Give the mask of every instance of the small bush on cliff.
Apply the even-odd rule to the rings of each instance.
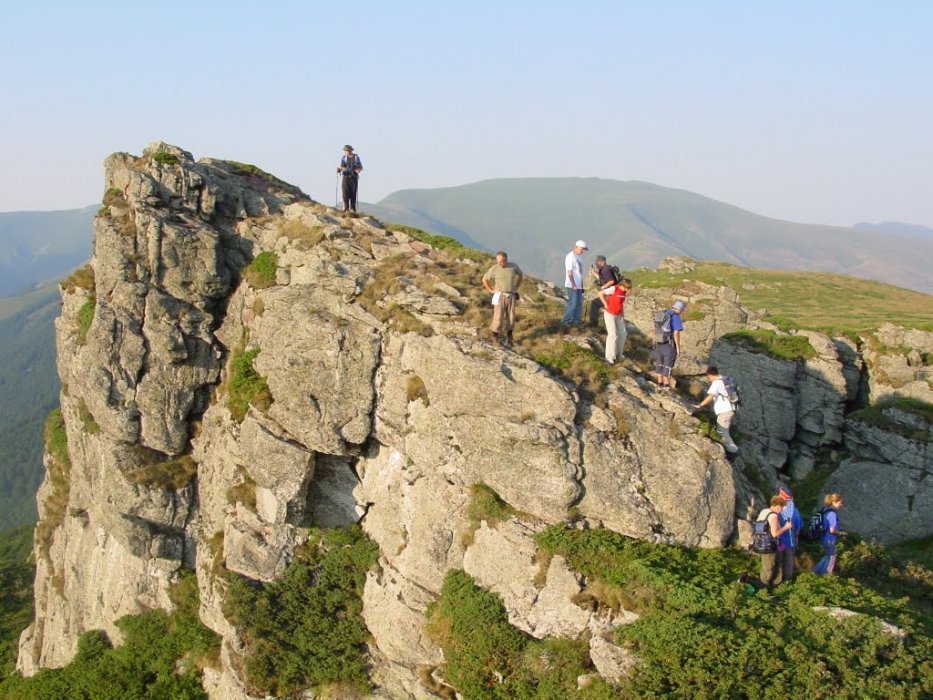
[[[180,593],[172,592],[179,609],[170,614],[162,610],[155,610],[136,616],[122,617],[117,624],[124,636],[124,643],[115,648],[102,631],[90,631],[80,638],[76,655],[70,664],[60,669],[44,670],[27,680],[14,674],[0,684],[0,698],[7,700],[46,700],[62,698],[81,700],[119,698],[123,700],[150,700],[154,698],[171,698],[175,700],[201,700],[207,698],[200,681],[200,671],[204,666],[216,664],[220,638],[203,625],[197,617],[197,586],[191,575],[183,577],[179,585],[186,589]]]
[[[817,355],[806,336],[798,335],[781,335],[773,331],[764,329],[738,331],[726,334],[722,338],[738,345],[753,353],[763,354],[776,359],[793,361],[811,359]]]
[[[57,408],[50,412],[46,420],[44,434],[46,451],[49,455],[47,466],[47,478],[51,487],[42,503],[42,510],[45,516],[36,524],[35,539],[40,555],[48,557],[53,534],[64,519],[65,511],[70,497],[71,475],[71,462],[68,446],[68,439],[61,410]]]
[[[260,351],[259,347],[246,351],[235,351],[231,358],[227,386],[229,397],[227,406],[237,421],[242,422],[251,404],[262,410],[268,409],[273,400],[266,380],[255,370],[253,362]]]
[[[572,700],[609,700],[616,697],[610,686],[603,681],[596,680],[584,689],[578,689],[577,677],[592,670],[586,641],[581,640],[559,639],[537,640],[511,625],[500,597],[479,587],[468,574],[460,570],[452,570],[447,573],[439,598],[426,612],[428,633],[444,651],[445,661],[444,676],[467,700]]]
[[[251,691],[282,696],[308,688],[343,682],[364,689],[368,688],[368,678],[364,664],[365,644],[369,634],[363,621],[361,597],[367,571],[378,559],[378,546],[366,537],[358,526],[345,529],[314,531],[308,544],[296,551],[296,556],[281,579],[267,584],[258,583],[235,574],[228,574],[230,583],[225,601],[225,613],[242,633],[245,644],[244,663]]]
[[[277,257],[275,253],[271,251],[265,251],[257,255],[244,270],[243,275],[244,279],[255,289],[264,289],[275,285],[276,281],[277,261]]]
[[[164,165],[174,166],[179,164],[179,159],[176,155],[167,152],[159,151],[151,155],[151,159],[155,162]]]
[[[448,252],[457,257],[484,263],[492,263],[493,258],[491,254],[467,247],[457,240],[451,237],[429,233],[425,231],[411,226],[395,224],[385,224],[386,230],[399,232],[403,233],[436,249]]]
[[[93,292],[95,289],[95,275],[93,267],[89,264],[86,264],[76,270],[61,283],[61,287],[67,291],[72,292],[79,288]]]
[[[125,473],[127,478],[132,483],[144,486],[176,491],[188,485],[197,473],[197,465],[191,455],[182,455],[174,458],[141,465]]]
[[[78,342],[83,345],[86,341],[88,332],[95,316],[96,302],[96,296],[92,293],[79,309],[77,313],[78,329]]]

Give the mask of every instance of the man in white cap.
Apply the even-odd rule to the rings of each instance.
[[[561,321],[561,325],[579,325],[582,319],[584,283],[581,254],[589,249],[584,240],[577,240],[573,248],[567,255],[565,259],[565,289],[567,296],[567,304]]]

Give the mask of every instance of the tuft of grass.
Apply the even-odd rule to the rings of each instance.
[[[279,580],[264,585],[232,573],[228,574],[228,589],[223,611],[238,629],[244,644],[243,659],[250,694],[290,697],[309,687],[316,690],[342,683],[361,691],[368,691],[370,686],[366,670],[366,643],[370,635],[362,619],[362,594],[367,572],[378,560],[378,546],[366,537],[358,525],[346,529],[312,530],[308,543],[295,551],[295,557]]]
[[[480,526],[481,522],[485,521],[488,527],[493,527],[511,518],[525,515],[507,503],[488,485],[481,483],[477,483],[470,487],[470,499],[467,507],[468,527],[462,537],[462,544],[466,547],[471,546],[476,531]]]
[[[90,412],[84,400],[80,400],[78,407],[80,418],[84,432],[91,435],[95,435],[100,433],[100,427],[95,420],[93,416]]]
[[[401,232],[438,250],[445,251],[461,258],[478,262],[492,264],[494,257],[490,254],[465,246],[459,241],[451,237],[430,233],[411,226],[395,224],[385,224],[385,230]]]
[[[95,315],[96,305],[96,296],[93,292],[77,311],[78,331],[78,340],[79,344],[84,345],[87,339],[87,335]]]
[[[301,221],[292,219],[285,222],[280,229],[281,234],[285,236],[300,250],[307,250],[319,244],[324,239],[323,226],[311,226]]]
[[[243,271],[243,278],[255,289],[263,289],[276,285],[277,255],[271,251],[265,251],[257,255]]]
[[[253,164],[240,162],[232,160],[224,160],[223,162],[238,174],[246,176],[252,176],[271,183],[279,183],[284,182]]]
[[[256,482],[247,474],[241,473],[239,482],[230,486],[226,491],[227,501],[230,505],[241,503],[251,510],[255,512],[256,508]]]
[[[79,288],[93,292],[95,289],[95,275],[93,267],[89,264],[85,264],[73,272],[61,283],[61,287],[67,291],[72,292]]]
[[[107,188],[101,202],[107,207],[114,206],[126,206],[126,200],[123,191],[117,188]]]
[[[554,371],[558,374],[595,393],[604,386],[611,376],[611,369],[600,356],[571,342],[563,341],[554,352],[544,352],[534,356],[534,360]]]
[[[402,278],[412,273],[412,262],[410,256],[398,255],[386,259],[382,261],[374,276],[355,299],[365,310],[398,333],[413,332],[428,338],[434,334],[433,328],[421,321],[406,309],[395,304],[384,304],[384,298],[403,290]]]
[[[176,491],[188,486],[197,474],[197,464],[191,455],[183,455],[177,458],[145,464],[125,472],[127,479],[132,483],[142,486]]]
[[[797,335],[781,335],[773,331],[763,329],[737,331],[723,335],[722,339],[735,344],[753,353],[763,354],[776,359],[793,361],[810,359],[816,356],[816,352],[805,336]]]
[[[44,436],[46,451],[49,456],[47,467],[47,475],[51,488],[41,506],[43,516],[36,526],[35,539],[40,555],[48,558],[54,532],[63,523],[70,494],[71,460],[68,447],[68,439],[63,417],[60,409],[56,408],[48,414],[45,424]]]
[[[846,416],[850,419],[860,421],[900,435],[909,439],[927,442],[933,437],[933,405],[914,398],[890,396],[885,397],[873,405],[855,411]],[[906,425],[888,416],[884,410],[894,408],[920,418],[926,423],[926,428],[920,428],[910,425]]]
[[[153,161],[162,165],[174,166],[179,164],[179,158],[175,155],[167,152],[159,151],[154,153],[150,156]]]
[[[409,403],[419,399],[423,402],[425,406],[430,406],[430,401],[424,381],[418,375],[414,375],[407,380],[406,387],[406,396]]]
[[[234,417],[238,422],[242,422],[251,404],[260,410],[267,410],[272,403],[273,397],[266,381],[255,369],[253,363],[260,351],[259,347],[248,351],[240,350],[236,351],[232,354],[228,371],[227,389],[228,393],[228,407]]]

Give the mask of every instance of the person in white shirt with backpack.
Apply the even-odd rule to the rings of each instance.
[[[717,431],[720,436],[727,451],[731,454],[737,453],[739,449],[730,435],[730,427],[734,418],[738,401],[737,388],[731,377],[723,377],[716,366],[709,366],[706,374],[711,383],[704,400],[695,406],[695,410],[699,410],[712,403],[717,420]]]

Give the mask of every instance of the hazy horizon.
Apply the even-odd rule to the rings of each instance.
[[[157,5],[114,5],[100,1],[22,5],[0,9],[0,54],[6,105],[0,139],[7,166],[0,174],[0,212],[79,209],[101,198],[103,158],[115,151],[138,153],[151,141],[164,140],[205,156],[252,162],[297,185],[322,203],[333,199],[340,148],[349,141],[365,163],[360,199],[376,202],[395,191],[453,186],[502,177],[597,177],[622,181],[637,180],[697,193],[762,215],[788,221],[848,226],[862,222],[896,221],[933,227],[933,138],[933,93],[926,88],[933,62],[924,28],[933,25],[933,3],[900,0],[882,5],[859,1],[762,5],[737,2],[582,3],[481,1],[467,5],[406,1],[389,4],[362,0],[341,15],[325,3],[165,2]]]

